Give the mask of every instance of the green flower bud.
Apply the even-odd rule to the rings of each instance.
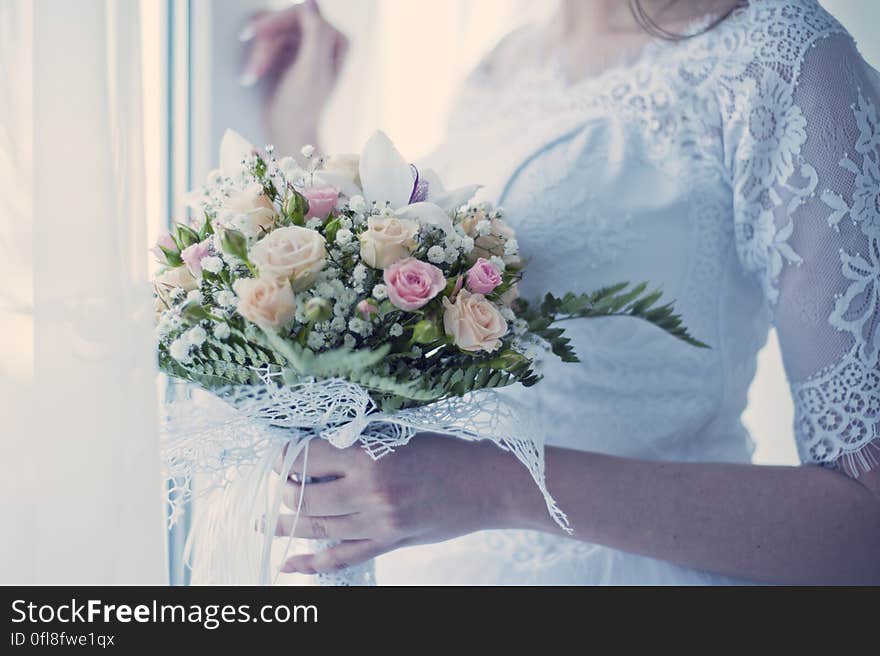
[[[315,323],[326,321],[331,317],[331,303],[325,299],[317,297],[313,297],[306,302],[305,309],[305,313],[310,322]]]
[[[294,191],[287,200],[284,207],[284,211],[292,223],[296,225],[304,225],[306,216],[309,210],[309,204],[307,199],[298,192]]]
[[[167,263],[169,266],[174,267],[182,266],[184,263],[178,251],[167,248],[163,246],[159,245],[158,247],[164,255]]]
[[[489,366],[494,369],[498,369],[506,371],[511,371],[529,362],[522,354],[512,350],[505,350],[489,362]]]
[[[223,231],[221,239],[221,245],[225,253],[238,258],[246,262],[248,261],[247,254],[247,241],[244,235],[236,230],[228,229]]]
[[[181,316],[189,323],[197,323],[203,320],[210,318],[208,311],[199,303],[194,301],[190,301],[181,308]]]
[[[438,323],[427,319],[423,319],[414,325],[412,341],[419,344],[430,344],[440,339],[444,333]]]

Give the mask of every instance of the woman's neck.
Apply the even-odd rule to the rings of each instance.
[[[625,0],[562,0],[558,11],[551,24],[551,35],[563,43],[598,36],[619,35],[629,33],[638,33],[640,29],[630,9],[630,3]],[[641,0],[640,4],[647,14],[654,20],[673,30],[677,27],[681,27],[693,20],[710,14],[727,12],[737,4],[737,0]]]
[[[566,37],[583,36],[601,32],[628,30],[633,30],[636,26],[629,8],[629,4],[624,0],[562,0],[554,21],[554,25],[559,35]]]

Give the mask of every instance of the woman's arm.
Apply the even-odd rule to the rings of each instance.
[[[867,473],[858,481],[822,468],[649,462],[549,447],[546,451],[548,486],[567,515],[578,539],[741,578],[782,583],[880,583],[880,469]],[[395,453],[374,463],[361,449],[339,450],[321,441],[310,445],[309,475],[339,477],[334,481],[307,485],[297,537],[344,539],[340,545],[316,554],[296,555],[285,564],[284,572],[332,571],[411,544],[438,542],[478,530],[496,528],[526,528],[560,534],[527,470],[511,455],[491,445],[423,434]],[[285,505],[296,509],[303,488],[297,482],[287,481]],[[276,531],[288,535],[292,517],[284,516]],[[301,473],[299,461],[293,471]]]
[[[279,153],[294,155],[306,144],[317,145],[319,120],[325,105],[335,87],[348,50],[348,39],[324,19],[315,0],[306,0],[281,10],[265,12],[255,17],[243,30],[240,39],[249,44],[248,57],[241,78],[242,85],[247,86],[262,83],[264,94],[264,116],[268,135]]]
[[[827,584],[880,583],[880,470],[869,471],[858,480],[816,466],[778,467],[735,464],[650,462],[549,447],[546,453],[548,484],[560,506],[567,511],[578,539],[732,576],[769,582]],[[544,508],[542,496],[525,481],[517,481],[516,494],[506,502],[512,525],[549,531],[558,530]]]

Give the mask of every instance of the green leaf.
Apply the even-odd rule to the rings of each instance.
[[[161,251],[164,255],[169,266],[174,267],[178,267],[184,264],[179,252],[180,251],[173,250],[160,245],[159,247]]]
[[[248,261],[247,254],[247,241],[244,235],[239,231],[231,229],[227,229],[223,231],[221,238],[221,245],[225,253],[238,258],[246,262]]]
[[[640,319],[651,323],[684,342],[697,347],[708,348],[705,344],[692,336],[684,326],[681,316],[675,313],[673,303],[657,306],[663,294],[660,290],[647,292],[648,283],[641,283],[632,287],[627,283],[618,283],[587,294],[576,295],[569,292],[560,298],[548,293],[541,302],[538,311],[523,302],[520,315],[527,320],[530,332],[544,339],[556,355],[566,362],[578,362],[577,357],[568,339],[560,329],[553,327],[556,323],[571,319],[616,316],[627,316]]]
[[[199,243],[200,239],[199,234],[187,225],[178,223],[176,226],[176,239],[182,250],[191,245]]]

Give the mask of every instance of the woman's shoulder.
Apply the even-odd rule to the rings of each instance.
[[[721,37],[714,45],[726,50],[732,64],[739,63],[746,67],[773,67],[784,77],[796,77],[801,63],[807,52],[821,40],[836,35],[849,35],[844,27],[816,0],[749,0],[748,5],[730,19],[729,23],[720,32]]]

